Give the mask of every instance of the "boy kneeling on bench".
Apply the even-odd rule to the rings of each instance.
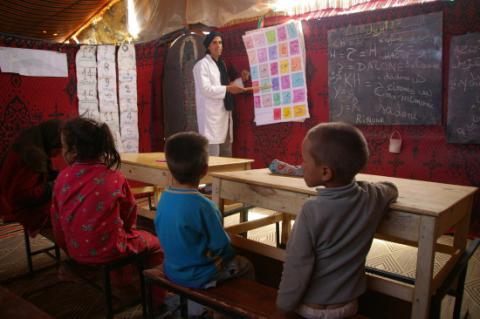
[[[181,132],[173,135],[167,139],[165,146],[165,154],[168,167],[173,177],[172,185],[163,192],[158,206],[155,221],[156,232],[164,250],[164,273],[172,281],[183,286],[194,288],[207,288],[214,287],[218,283],[231,278],[242,277],[254,280],[254,271],[252,263],[244,257],[236,255],[230,243],[230,239],[222,227],[221,214],[215,203],[202,195],[198,190],[200,179],[206,175],[208,168],[208,142],[206,138],[194,132]]]

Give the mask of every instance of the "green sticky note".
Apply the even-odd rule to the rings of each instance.
[[[275,30],[270,30],[272,31],[268,31],[266,32],[267,42],[270,44],[275,43],[276,41],[276,34]]]
[[[279,91],[278,93],[274,93],[273,96],[273,101],[275,106],[277,106],[281,104],[281,96]]]

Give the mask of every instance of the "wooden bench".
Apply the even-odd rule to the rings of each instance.
[[[275,310],[276,290],[272,288],[258,283],[254,281],[238,278],[225,281],[216,287],[208,289],[198,289],[188,288],[174,283],[165,276],[161,267],[144,270],[147,304],[147,318],[153,318],[151,290],[152,285],[157,285],[180,296],[181,304],[181,318],[187,318],[187,308],[186,300],[188,299],[196,302],[214,310],[236,318],[268,318]]]
[[[151,269],[145,270],[144,274],[146,293],[147,318],[153,318],[151,289],[152,285],[157,285],[180,296],[181,309],[181,318],[188,318],[187,299],[194,301],[214,310],[230,316],[234,318],[250,318],[255,319],[266,318],[270,318],[276,309],[276,300],[277,290],[254,281],[240,278],[232,279],[223,282],[216,287],[207,289],[199,289],[189,288],[176,284],[168,279],[164,274],[162,267],[159,267]],[[354,319],[367,318],[357,314]],[[297,316],[293,315],[288,318],[300,318]]]

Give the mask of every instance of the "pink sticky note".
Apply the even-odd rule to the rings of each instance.
[[[254,35],[253,38],[254,43],[257,48],[260,47],[264,46],[266,45],[266,41],[264,33],[258,33]]]
[[[244,36],[244,42],[247,49],[252,49],[254,46],[253,40],[251,36]]]
[[[279,41],[282,41],[287,39],[287,35],[285,27],[281,27],[277,29],[277,37]]]
[[[273,77],[273,75],[278,75],[278,63],[276,62],[274,62],[270,64],[270,73]]]
[[[290,87],[290,76],[288,75],[284,75],[286,76],[281,76],[281,88],[284,89],[289,89]]]
[[[293,101],[294,103],[303,102],[305,101],[305,93],[304,89],[297,89],[293,90]]]
[[[299,41],[297,40],[293,40],[292,42],[291,40],[289,44],[290,48],[290,55],[298,55],[300,52]]]
[[[265,48],[260,48],[262,49],[258,49],[257,54],[259,63],[263,63],[267,61],[268,60],[267,49]]]

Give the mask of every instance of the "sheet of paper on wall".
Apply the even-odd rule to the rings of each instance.
[[[79,101],[79,115],[83,117],[90,118],[96,120],[100,120],[100,116],[97,95],[97,71],[96,50],[96,46],[86,45],[81,46],[76,55],[77,92],[77,96]]]
[[[0,47],[0,66],[1,72],[7,73],[17,73],[21,75],[28,76],[53,77],[68,77],[68,71],[67,58],[66,54],[54,51],[30,49]]]
[[[120,130],[123,147],[125,152],[138,152],[139,141],[138,122],[137,95],[137,78],[136,65],[135,48],[133,44],[122,44],[118,50],[117,56],[119,77],[118,76],[119,86],[119,98],[120,120]]]
[[[118,108],[117,97],[116,68],[115,55],[116,47],[112,45],[102,45],[97,47],[98,94],[99,98],[100,121],[107,123],[114,137],[118,152],[123,152],[123,147],[120,134]]]
[[[302,121],[309,117],[305,68],[305,46],[301,22],[293,21],[288,23],[260,29],[249,31],[243,36],[243,41],[246,48],[249,61],[254,97],[254,105],[255,121],[257,125],[261,125],[291,121]]]

